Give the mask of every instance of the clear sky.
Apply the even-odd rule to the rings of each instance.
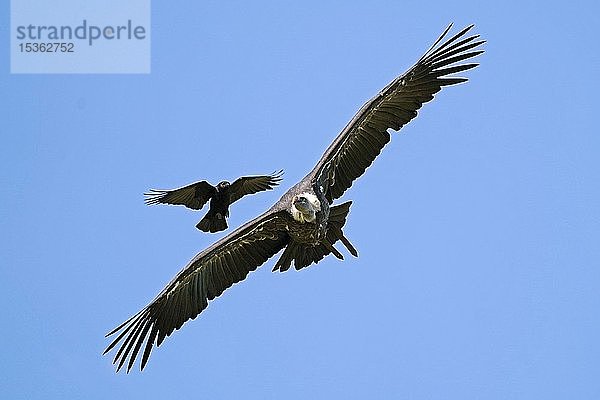
[[[0,132],[1,322],[0,398],[7,399],[147,399],[186,396],[211,399],[367,399],[600,399],[600,216],[598,107],[599,69],[597,3],[484,2],[459,0],[452,2],[235,2],[204,1],[183,5],[153,1],[151,75],[9,75],[7,3],[1,10]],[[451,20],[459,28],[472,22],[487,41],[485,54],[465,85],[447,88],[389,143],[377,161],[341,199],[354,201],[345,231],[361,256],[340,261],[331,256],[302,272],[271,273],[274,258],[211,304],[207,310],[156,348],[144,373],[115,374],[110,357],[100,356],[108,342],[103,335],[145,305],[195,254],[222,236],[199,233],[194,226],[203,214],[177,207],[146,207],[141,194],[149,188],[172,188],[204,178],[212,182],[285,169],[285,180],[277,190],[247,198],[231,207],[230,227],[237,226],[265,210],[311,169],[326,147],[364,102],[416,61]]]

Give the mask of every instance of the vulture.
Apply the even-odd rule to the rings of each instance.
[[[390,130],[397,131],[414,118],[423,104],[431,100],[442,87],[467,82],[466,78],[454,75],[475,68],[478,63],[464,62],[483,53],[481,46],[485,41],[479,39],[479,35],[467,35],[473,25],[467,27],[448,38],[452,23],[409,70],[392,81],[362,107],[330,145],[312,170],[299,182],[292,187],[267,211],[243,225],[195,256],[148,305],[106,335],[113,337],[103,354],[115,349],[114,360],[117,372],[125,365],[128,373],[139,356],[141,371],[145,367],[154,346],[160,346],[163,341],[187,321],[195,318],[207,307],[208,303],[282,250],[281,254],[274,266],[273,271],[287,271],[293,264],[296,270],[320,261],[330,253],[341,259],[342,255],[334,246],[339,240],[353,256],[358,256],[357,251],[344,235],[343,229],[352,202],[334,204],[375,159],[390,140]]]
[[[210,199],[209,211],[195,227],[201,231],[213,233],[228,229],[227,220],[229,213],[229,206],[246,195],[254,194],[261,191],[270,190],[280,183],[283,169],[270,175],[240,177],[232,183],[222,180],[216,187],[205,181],[200,181],[174,190],[160,190],[152,189],[145,194],[145,204],[150,205],[162,204],[183,205],[194,210],[201,210]]]

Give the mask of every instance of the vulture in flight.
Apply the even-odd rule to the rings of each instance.
[[[209,211],[195,227],[201,231],[213,233],[225,230],[228,226],[226,220],[229,216],[229,206],[246,195],[254,194],[261,191],[270,190],[280,183],[283,169],[270,175],[240,177],[231,184],[227,181],[221,181],[216,187],[205,181],[200,181],[174,190],[158,190],[152,189],[145,194],[145,204],[150,205],[160,204],[183,205],[194,210],[201,210],[210,199]]]
[[[283,251],[272,269],[284,272],[293,265],[297,270],[315,263],[331,253],[341,259],[342,255],[333,245],[339,240],[353,256],[357,256],[356,250],[344,235],[342,229],[346,221],[351,202],[333,205],[333,201],[341,197],[357,178],[363,174],[390,140],[389,129],[397,131],[414,118],[423,104],[431,100],[442,87],[467,82],[466,78],[454,75],[479,65],[464,61],[482,54],[480,35],[467,35],[472,25],[447,38],[451,24],[423,56],[406,72],[395,79],[362,107],[331,144],[309,174],[286,192],[278,202],[264,213],[243,225],[195,256],[147,306],[107,334],[114,337],[103,354],[115,349],[114,363],[118,372],[125,364],[128,372],[139,355],[141,370],[145,367],[154,346],[160,346],[163,341],[188,320],[194,319],[207,307],[209,302],[263,264],[277,253]]]

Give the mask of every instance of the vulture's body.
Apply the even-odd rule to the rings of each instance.
[[[422,58],[404,74],[395,79],[363,106],[332,143],[312,171],[303,179],[287,191],[275,205],[261,215],[245,224],[194,257],[157,296],[151,303],[107,335],[117,335],[104,352],[119,346],[114,359],[118,370],[127,362],[128,372],[141,350],[141,370],[145,366],[154,345],[159,346],[167,336],[204,310],[210,301],[283,249],[273,269],[285,272],[292,265],[299,269],[318,262],[330,253],[341,259],[341,253],[333,247],[338,240],[356,257],[357,252],[342,232],[349,210],[350,202],[333,206],[334,200],[340,197],[367,168],[390,140],[388,129],[398,130],[417,115],[417,110],[444,86],[465,82],[466,78],[452,76],[453,74],[473,68],[478,65],[460,62],[481,54],[483,50],[474,50],[485,42],[477,40],[478,35],[465,37],[471,25],[442,43],[451,26],[450,25]]]

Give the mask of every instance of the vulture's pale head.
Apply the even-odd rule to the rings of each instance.
[[[291,211],[293,218],[299,222],[303,223],[306,222],[314,222],[316,218],[316,212],[320,210],[320,202],[315,195],[311,193],[306,192],[301,194],[294,196],[292,200]]]

